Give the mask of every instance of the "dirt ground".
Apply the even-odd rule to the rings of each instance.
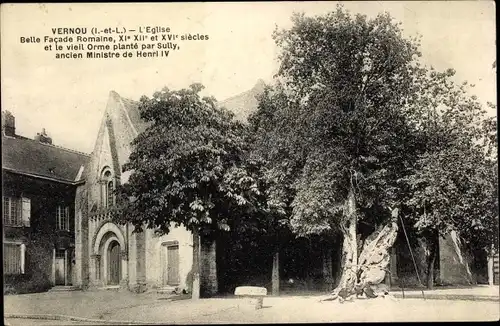
[[[500,306],[498,301],[435,300],[411,299],[399,299],[391,297],[340,303],[336,301],[319,302],[319,296],[303,296],[265,297],[263,309],[255,310],[249,299],[241,298],[226,298],[172,301],[168,297],[156,294],[138,294],[100,291],[100,292],[51,293],[11,296],[5,296],[4,306],[6,313],[57,314],[68,315],[112,321],[132,321],[148,323],[183,324],[226,323],[236,324],[241,323],[281,323],[389,321],[493,321],[499,319]],[[63,325],[84,324],[77,322],[7,319],[13,325]]]

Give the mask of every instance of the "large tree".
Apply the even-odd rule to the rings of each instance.
[[[361,15],[352,16],[339,5],[336,11],[317,17],[293,16],[293,28],[274,32],[274,37],[281,50],[278,77],[279,83],[261,99],[258,112],[253,116],[253,123],[266,131],[260,138],[260,145],[268,163],[269,174],[281,181],[270,196],[283,200],[284,207],[290,207],[290,226],[300,235],[332,233],[339,229],[343,236],[343,273],[333,296],[347,297],[364,292],[370,296],[370,285],[383,280],[389,259],[388,250],[394,243],[398,227],[399,212],[405,212],[406,225],[415,229],[430,242],[438,243],[435,235],[455,230],[480,230],[491,239],[497,214],[495,195],[496,178],[491,169],[496,163],[496,157],[488,159],[484,153],[492,153],[491,146],[481,145],[481,141],[491,145],[494,141],[494,122],[486,120],[482,109],[476,98],[469,96],[465,89],[452,83],[453,69],[440,73],[420,65],[419,39],[404,38],[398,24],[387,14],[380,14],[373,20]],[[452,173],[453,169],[461,169],[458,176]],[[433,262],[435,255],[431,254],[429,264]],[[430,199],[435,205],[425,204]]]
[[[161,234],[168,233],[172,226],[184,226],[194,234],[193,256],[193,297],[199,297],[200,260],[199,253],[200,239],[209,239],[213,248],[217,232],[229,230],[231,226],[243,225],[253,212],[260,210],[258,175],[258,162],[246,158],[248,134],[245,126],[233,119],[232,113],[218,106],[214,98],[200,97],[201,85],[196,84],[187,89],[172,91],[166,88],[153,94],[151,98],[144,96],[140,99],[139,107],[141,118],[148,123],[147,129],[138,135],[133,142],[133,149],[128,162],[122,167],[126,171],[132,171],[128,182],[116,190],[121,199],[115,217],[120,222],[135,225],[135,231],[140,232],[145,228],[150,228]],[[210,262],[215,265],[215,259]]]
[[[273,251],[272,282],[272,291],[274,295],[278,295],[280,286],[280,264],[279,255],[283,242],[290,230],[290,218],[292,210],[292,203],[295,193],[293,185],[296,175],[300,170],[301,160],[291,154],[287,147],[287,137],[292,131],[288,128],[293,128],[293,122],[279,119],[291,117],[277,114],[282,107],[290,108],[291,103],[283,93],[275,90],[267,85],[258,99],[258,109],[248,117],[250,135],[250,157],[263,163],[261,171],[265,186],[263,191],[267,205],[267,210],[260,220],[267,222],[263,229]]]
[[[401,178],[407,173],[419,145],[414,138],[413,126],[407,119],[408,103],[414,91],[414,59],[419,56],[417,41],[404,39],[397,24],[393,23],[388,14],[382,14],[371,20],[361,14],[354,17],[340,7],[335,11],[324,16],[310,18],[303,15],[294,15],[292,28],[275,32],[274,36],[281,50],[278,79],[282,82],[261,101],[260,115],[273,117],[273,133],[262,142],[268,147],[267,156],[275,176],[286,176],[291,189],[291,226],[298,233],[304,235],[340,231],[343,236],[343,272],[339,285],[334,291],[334,296],[346,297],[366,290],[370,284],[379,282],[383,279],[388,261],[387,249],[393,244],[397,230],[396,222]],[[371,226],[372,234],[362,234],[362,244],[358,244],[358,225],[361,221]],[[278,187],[277,191],[283,194],[283,187]]]

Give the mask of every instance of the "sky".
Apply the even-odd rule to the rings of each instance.
[[[270,83],[278,67],[277,55],[278,50],[271,36],[274,29],[291,27],[291,13],[303,12],[307,15],[320,15],[335,9],[337,2],[323,2],[174,3],[108,4],[2,4],[0,20],[1,40],[1,110],[8,110],[16,117],[16,133],[31,138],[44,127],[56,145],[90,153],[94,145],[110,91],[114,90],[124,97],[137,100],[143,95],[150,96],[165,86],[174,89],[186,87],[195,82],[200,82],[206,87],[204,92],[222,100],[248,90],[260,79]],[[422,2],[375,1],[357,2],[344,2],[345,9],[372,17],[383,11],[389,12],[396,21],[400,21],[406,36],[422,35],[422,62],[439,70],[454,68],[457,72],[456,79],[476,84],[473,92],[483,103],[496,101],[496,70],[491,66],[496,59],[495,6],[494,1],[444,1]],[[172,33],[183,34],[187,33],[209,35],[209,40],[184,42],[180,43],[181,49],[170,54],[168,58],[76,59],[54,59],[54,52],[44,50],[44,44],[20,43],[20,37],[42,37],[52,35],[51,28],[77,27],[98,28],[116,27],[132,29],[141,26],[170,26]]]

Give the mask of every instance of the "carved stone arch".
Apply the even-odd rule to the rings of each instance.
[[[109,171],[111,178],[113,175],[113,170],[109,165],[105,165],[101,170],[99,175],[101,179],[103,179],[107,177],[106,175]]]
[[[93,235],[91,245],[92,243],[92,248],[96,247],[95,246],[96,240],[99,232],[102,227],[107,223],[113,223],[112,220],[113,219],[107,218],[109,219],[105,219],[101,221],[100,221],[95,230],[97,231],[93,233],[95,234]],[[96,254],[96,252],[94,251],[91,253]],[[102,240],[102,237],[101,238]]]
[[[97,229],[97,231],[94,235],[93,244],[92,246],[93,254],[99,255],[100,253],[101,242],[103,238],[108,232],[113,233],[116,237],[122,249],[128,248],[126,246],[125,238],[121,229],[115,224],[109,220],[106,220],[101,222],[101,223]]]

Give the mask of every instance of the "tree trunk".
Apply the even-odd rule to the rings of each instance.
[[[358,275],[358,281],[356,285],[357,294],[362,294],[363,292],[369,297],[375,297],[373,286],[377,285],[383,282],[385,278],[391,258],[390,249],[393,245],[396,239],[398,227],[395,218],[389,224],[379,226],[376,231],[371,234],[365,241],[362,252],[360,255],[358,263],[360,267]]]
[[[272,276],[272,294],[278,296],[280,291],[280,285],[279,264],[279,251],[277,248],[276,250],[273,257]]]
[[[435,261],[437,256],[438,244],[439,238],[438,240],[437,236],[431,240],[429,256],[427,262],[427,278],[426,282],[427,284],[427,288],[432,291],[434,284],[434,269]]]
[[[343,242],[342,263],[343,269],[339,284],[332,293],[333,298],[340,297],[341,299],[345,299],[354,294],[357,275],[357,263],[358,259],[357,250],[357,225],[356,202],[354,191],[352,187],[349,190],[348,198],[346,202],[345,209],[344,220],[340,227],[343,237]]]
[[[192,299],[200,299],[200,238],[198,230],[193,231],[193,256],[192,277],[193,281],[192,290]]]
[[[332,265],[333,267],[332,260],[332,248],[327,245],[326,245],[323,250],[323,276],[325,284],[326,291],[332,291],[333,289],[333,282]]]
[[[343,253],[343,271],[340,282],[333,292],[330,300],[338,297],[343,300],[355,294],[358,295],[365,293],[368,297],[376,297],[374,286],[380,284],[384,279],[390,260],[390,249],[393,245],[396,239],[398,227],[397,223],[398,209],[392,211],[392,220],[386,225],[381,225],[370,236],[365,239],[362,250],[358,259],[357,254],[356,231],[355,216],[351,219],[351,223],[346,223],[346,225],[341,225],[341,229],[344,236]],[[354,212],[355,204],[354,198],[351,197],[348,209],[350,213]]]

